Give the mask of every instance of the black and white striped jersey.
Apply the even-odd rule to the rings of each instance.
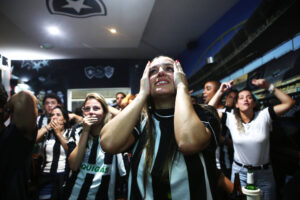
[[[41,114],[43,115],[39,115],[37,119],[37,128],[39,129],[44,127],[49,124],[50,120],[45,114]]]
[[[42,167],[42,171],[45,173],[50,173],[52,174],[65,172],[67,169],[67,153],[61,144],[59,140],[53,131],[54,130],[51,130],[46,133],[45,141],[43,142],[43,146],[44,162]],[[70,129],[65,129],[63,136],[68,140],[70,136]]]
[[[155,199],[153,200],[167,199],[182,200],[195,199],[200,200],[205,199],[214,199],[217,182],[217,173],[215,159],[216,139],[218,136],[220,129],[219,120],[207,110],[199,106],[195,106],[195,109],[199,117],[206,127],[210,129],[212,136],[210,145],[204,151],[191,155],[183,155],[178,149],[177,144],[174,144],[176,148],[173,164],[166,163],[167,157],[171,144],[170,142],[172,137],[174,138],[174,109],[162,110],[157,110],[152,116],[155,130],[154,133],[155,142],[152,166],[145,185],[144,184],[143,175],[146,152],[145,146],[146,140],[145,119],[142,123],[140,127],[136,127],[133,133],[136,139],[137,139],[133,150],[133,156],[131,162],[131,166],[128,185],[128,199],[134,200],[145,199]],[[169,169],[167,177],[162,177],[162,169],[165,164],[169,164]]]
[[[116,156],[107,153],[103,151],[100,145],[100,136],[96,137],[91,137],[89,138],[85,154],[80,168],[78,172],[73,172],[66,184],[65,191],[66,199],[79,199],[83,200],[88,199],[115,199],[115,180],[117,171],[116,166],[117,161]],[[75,148],[76,144],[78,144],[82,130],[82,126],[78,126],[72,129],[72,136],[69,142],[68,146],[71,151]],[[119,165],[118,167],[123,169],[123,173],[127,174],[125,168]]]

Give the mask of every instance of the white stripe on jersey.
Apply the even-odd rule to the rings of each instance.
[[[174,186],[175,187],[171,187],[171,192],[172,200],[177,200],[190,199],[189,195],[190,193],[189,184],[189,180],[185,177],[188,177],[188,174],[186,164],[183,156],[181,155],[177,155],[176,158],[173,163],[172,170],[170,170],[170,185]],[[188,199],[187,197],[188,195]]]
[[[46,155],[45,159],[45,165],[43,171],[43,172],[48,173],[50,173],[54,155],[53,154],[53,150],[56,140],[53,132],[46,132],[47,135],[43,144],[43,148]],[[57,169],[56,172],[57,173],[65,172],[66,166],[66,153],[67,153],[61,144],[60,145],[60,151]],[[66,129],[63,134],[63,135],[66,139],[68,137],[66,137],[69,132],[69,129]],[[48,134],[50,134],[49,137],[48,139]],[[57,142],[59,142],[58,140]]]

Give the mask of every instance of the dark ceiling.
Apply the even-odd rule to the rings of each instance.
[[[283,1],[275,0],[264,0],[245,24],[226,46],[224,46],[214,57],[215,62],[212,64],[207,64],[191,77],[189,81],[190,88],[196,91],[202,89],[206,81],[211,80],[220,80],[246,65],[255,59],[260,57],[273,48],[286,41],[293,38],[296,34],[300,32],[299,20],[300,18],[299,5],[299,1],[293,0],[287,0]]]

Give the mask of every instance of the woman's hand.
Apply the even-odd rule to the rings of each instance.
[[[92,125],[98,122],[100,120],[96,117],[92,116],[88,115],[89,116],[85,116],[83,119],[83,130],[86,130],[84,131],[89,132]]]
[[[51,120],[50,125],[52,129],[53,129],[55,134],[58,135],[58,134],[61,135],[63,134],[64,127],[64,123],[62,122],[60,122],[56,120]]]
[[[143,96],[149,96],[150,94],[150,90],[149,75],[149,71],[151,62],[149,60],[148,62],[143,73],[143,75],[140,81],[140,89],[139,93]]]
[[[219,90],[222,94],[229,90],[233,85],[233,80],[230,80],[232,81],[222,83],[220,86]]]
[[[188,88],[188,84],[185,73],[184,73],[180,63],[178,60],[176,60],[173,65],[174,69],[174,81],[176,88],[183,86],[183,87]]]
[[[264,79],[252,79],[252,84],[260,88],[268,89],[270,86],[270,84]]]

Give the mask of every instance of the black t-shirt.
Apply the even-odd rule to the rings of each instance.
[[[14,124],[10,124],[3,132],[0,137],[0,162],[1,160],[0,169],[0,200],[11,200],[28,199],[28,187],[27,185],[30,173],[30,168],[31,156],[35,140],[31,141],[25,138],[23,133],[19,129],[18,131]],[[36,136],[38,130],[35,130],[34,137]]]

